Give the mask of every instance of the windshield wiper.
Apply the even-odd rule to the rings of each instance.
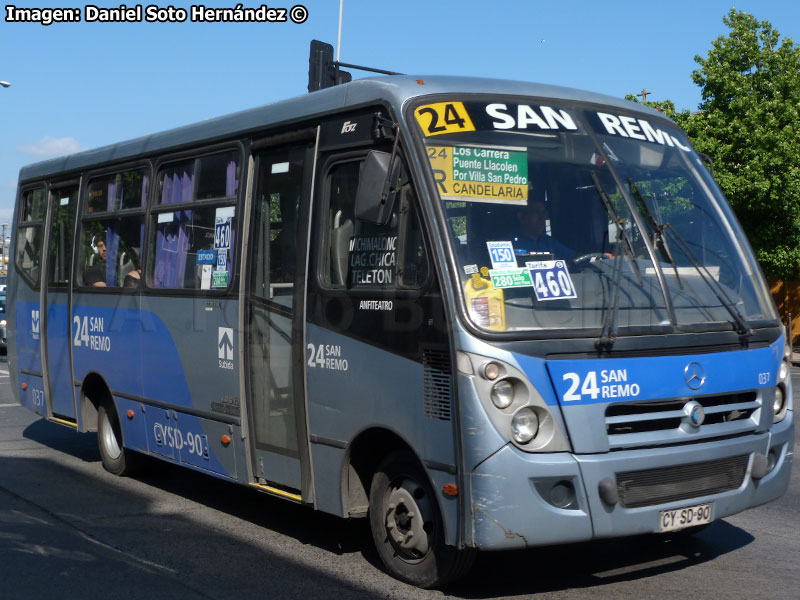
[[[650,221],[663,242],[666,242],[667,235],[671,238],[715,296],[733,318],[735,329],[741,336],[747,339],[752,335],[752,331],[741,313],[727,295],[724,289],[711,274],[705,265],[698,259],[685,239],[668,223],[662,224],[657,221],[630,178],[631,192],[636,196],[642,210]],[[677,276],[677,264],[672,261],[675,267]],[[667,250],[669,256],[671,260],[671,253]],[[666,243],[662,246],[667,249]]]
[[[676,261],[674,259],[670,247],[666,238],[663,233],[665,226],[657,221],[653,213],[647,205],[645,200],[632,178],[628,178],[629,189],[636,199],[641,208],[641,212],[643,212],[648,219],[653,230],[653,247],[656,248],[659,241],[668,261],[673,265],[676,279],[680,289],[684,289],[680,279]]]
[[[616,341],[617,321],[622,274],[622,254],[615,252],[612,274],[612,283],[613,295],[610,305],[604,315],[601,335],[595,344],[599,351],[610,351]],[[590,175],[595,189],[608,214],[611,218],[616,227],[617,239],[617,247],[622,245],[631,263],[639,285],[643,285],[643,281],[636,261],[632,243],[625,229],[626,220],[620,217],[602,187],[596,174],[592,171]]]

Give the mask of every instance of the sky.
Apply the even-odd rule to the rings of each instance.
[[[18,8],[80,8],[80,22],[50,24],[9,22],[8,4],[4,4],[0,26],[0,80],[11,82],[11,88],[0,87],[0,223],[11,222],[19,169],[40,160],[115,143],[307,93],[309,40],[316,39],[337,45],[340,0],[277,0],[267,6],[291,10],[299,1],[306,10],[305,21],[277,23],[145,22],[147,10],[200,6],[203,0],[192,3],[160,1],[142,3],[142,22],[87,22],[87,6],[118,8],[120,4],[76,0],[72,3],[12,2]],[[648,100],[672,100],[679,110],[698,108],[702,92],[691,80],[696,55],[706,56],[714,39],[729,32],[722,20],[732,6],[767,21],[784,36],[800,44],[800,0],[671,0],[665,3],[646,0],[492,0],[343,0],[340,61],[424,76],[439,74],[481,76],[556,84],[622,97],[646,89],[652,92]],[[205,0],[205,8],[233,8],[238,3],[224,0]],[[244,8],[259,8],[263,2],[244,0]],[[354,79],[370,75],[353,70]]]

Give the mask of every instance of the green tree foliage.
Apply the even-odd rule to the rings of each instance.
[[[692,73],[692,80],[703,89],[700,112],[678,111],[670,100],[645,103],[673,120],[687,132],[695,148],[713,158],[715,176],[741,222],[767,276],[785,279],[800,279],[800,49],[788,38],[784,38],[766,21],[759,21],[751,15],[732,9],[722,20],[731,32],[714,40],[706,58],[696,56],[695,60],[701,67]],[[635,95],[628,95],[625,99],[640,102]]]
[[[696,56],[695,60],[701,67],[692,73],[693,81],[702,88],[701,112],[677,120],[689,135],[697,149],[713,158],[716,178],[735,210],[767,275],[787,279],[800,279],[800,49],[788,38],[780,39],[780,34],[766,21],[759,21],[751,15],[732,9],[723,20],[730,29],[729,35],[716,38],[706,58]]]

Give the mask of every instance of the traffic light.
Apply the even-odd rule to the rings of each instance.
[[[351,81],[352,77],[350,73],[339,69],[333,58],[333,46],[329,44],[313,39],[310,43],[308,91],[311,92]]]

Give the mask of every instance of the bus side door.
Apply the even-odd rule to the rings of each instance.
[[[308,217],[316,130],[309,130],[307,140],[275,145],[268,140],[254,143],[255,148],[264,148],[254,152],[255,170],[255,186],[251,207],[249,247],[247,261],[247,299],[244,320],[246,363],[245,379],[252,473],[258,483],[276,483],[294,490],[302,490],[304,500],[308,495],[308,454],[303,363],[303,311],[305,272],[308,237]]]
[[[42,327],[46,334],[41,336],[43,364],[48,390],[47,397],[51,416],[75,423],[76,418],[74,391],[71,363],[72,335],[70,296],[69,292],[71,272],[76,209],[78,200],[79,186],[78,182],[50,186],[46,234],[46,269],[42,285],[45,309],[42,313]]]

